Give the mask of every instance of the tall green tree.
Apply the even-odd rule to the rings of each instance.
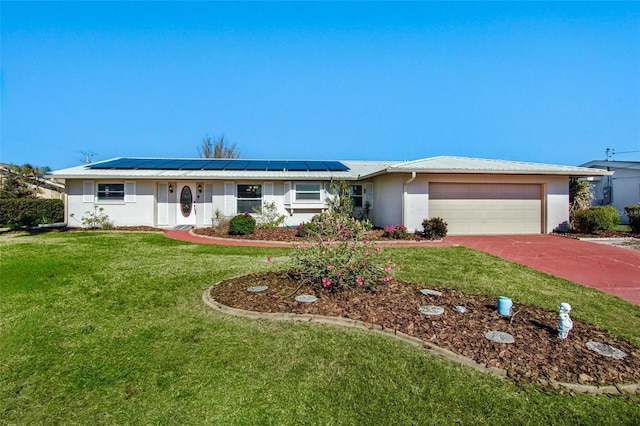
[[[2,182],[0,189],[0,198],[6,199],[23,198],[36,198],[40,191],[41,180],[44,173],[50,171],[50,167],[38,167],[27,164],[20,165],[10,164],[8,170],[4,176]]]
[[[199,158],[224,158],[235,159],[240,157],[240,155],[236,148],[236,144],[228,144],[224,135],[220,136],[217,140],[213,141],[211,137],[207,135],[202,141],[201,144],[198,148]]]

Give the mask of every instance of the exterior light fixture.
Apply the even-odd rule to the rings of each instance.
[[[173,188],[172,184],[169,184],[169,192],[171,193],[175,192],[173,190]]]
[[[199,193],[202,193],[202,185],[200,184],[199,183],[197,188]]]

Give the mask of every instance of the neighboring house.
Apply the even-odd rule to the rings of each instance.
[[[610,172],[588,168],[472,158],[442,156],[406,162],[388,161],[333,161],[119,158],[52,172],[49,177],[66,179],[66,219],[70,227],[81,226],[80,218],[96,206],[101,206],[116,226],[146,225],[160,227],[173,227],[181,225],[210,226],[217,211],[228,217],[274,202],[280,212],[286,215],[286,226],[295,226],[326,209],[332,180],[345,180],[349,183],[357,214],[366,209],[369,217],[375,226],[403,224],[411,231],[421,231],[423,219],[440,216],[448,223],[449,234],[533,234],[548,233],[569,221],[569,177],[605,177]]]
[[[640,162],[630,161],[603,161],[592,161],[582,165],[582,167],[602,169],[612,171],[613,175],[598,177],[593,177],[588,179],[592,186],[594,195],[593,205],[612,205],[620,212],[621,224],[628,224],[628,218],[624,210],[624,206],[640,204]]]
[[[42,178],[36,178],[30,185],[30,187],[35,189],[37,186],[37,197],[40,198],[62,199],[64,194],[64,184],[55,181],[50,179]],[[5,177],[11,174],[15,175],[16,174],[12,169],[11,164],[0,163],[0,184],[3,184]]]

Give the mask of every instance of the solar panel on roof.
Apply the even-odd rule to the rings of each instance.
[[[307,166],[306,162],[300,161],[288,161],[287,167],[286,165],[287,170],[292,171],[307,171]]]
[[[130,170],[134,169],[151,170],[203,170],[220,171],[224,170],[233,171],[247,170],[254,171],[345,171],[350,169],[339,161],[313,161],[259,160],[217,159],[156,159],[134,158],[122,158],[86,166],[93,169],[115,169]]]
[[[180,169],[183,170],[201,170],[203,166],[203,162],[200,160],[190,160],[192,161],[188,161],[183,164],[182,165]]]
[[[230,161],[226,160],[214,159],[216,160],[210,160],[203,162],[202,167],[203,170],[224,170],[224,169],[226,165]]]
[[[285,161],[274,161],[270,160],[268,163],[266,171],[282,171],[286,169],[287,167],[287,162]]]
[[[327,167],[325,163],[320,161],[307,161],[307,170],[312,171],[328,171]]]
[[[247,168],[247,170],[258,171],[266,171],[269,163],[268,161],[258,160],[252,160]]]
[[[342,163],[338,161],[325,161],[324,163],[326,164],[328,172],[329,171],[348,171],[349,169],[347,166]]]
[[[248,168],[250,162],[246,160],[234,160],[230,162],[225,166],[225,170],[244,170]]]

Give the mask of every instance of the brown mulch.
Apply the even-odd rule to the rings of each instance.
[[[554,236],[555,235],[576,239],[591,238],[640,238],[640,234],[635,234],[631,232],[611,230],[597,230],[591,233],[582,233],[570,231],[571,232],[554,232]]]
[[[425,286],[398,280],[371,290],[329,293],[314,287],[302,287],[296,294],[313,294],[319,299],[310,305],[296,302],[293,294],[300,282],[284,272],[269,272],[235,278],[221,282],[212,288],[211,295],[218,302],[231,307],[258,312],[280,312],[343,317],[378,325],[416,337],[474,360],[480,364],[505,369],[510,377],[516,380],[546,384],[560,382],[605,385],[640,383],[640,349],[627,340],[573,317],[574,327],[566,340],[558,340],[556,330],[558,319],[557,312],[514,302],[512,317],[503,317],[496,312],[496,298],[468,294],[452,289],[429,287],[442,292],[442,296],[425,296],[418,291]],[[622,361],[599,355],[587,349],[585,343],[591,340],[608,344],[625,352],[627,356]],[[489,341],[484,336],[487,331],[502,331],[512,334],[516,341],[512,344],[500,344]],[[427,316],[419,313],[418,308],[425,305],[437,305],[445,308],[445,313],[439,316]],[[265,285],[270,288],[265,292],[249,293],[247,287]],[[458,313],[451,308],[460,304],[469,310],[465,313]]]
[[[253,234],[245,235],[230,235],[226,232],[222,232],[210,227],[204,228],[195,228],[193,231],[195,234],[222,238],[227,238],[247,240],[274,241],[283,242],[305,242],[306,238],[297,236],[295,228],[282,228],[282,227],[270,229],[256,229]],[[400,241],[387,238],[382,236],[384,232],[383,230],[373,230],[365,232],[364,240],[375,241]],[[412,240],[421,241],[429,241],[419,234],[409,234],[408,238],[402,241],[408,241]]]

